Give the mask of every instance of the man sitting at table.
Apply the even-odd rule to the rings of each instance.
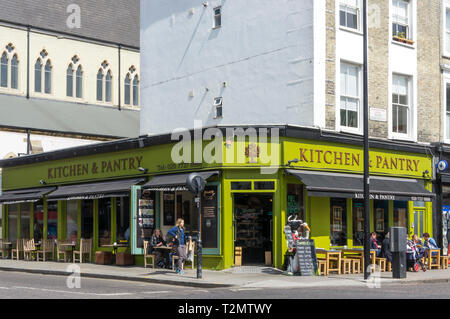
[[[430,237],[429,233],[424,233],[423,235],[424,241],[423,246],[425,250],[425,256],[428,256],[428,250],[431,249],[439,249],[439,248],[436,242],[433,238]],[[437,255],[437,252],[433,252],[432,255],[433,256]]]
[[[159,249],[154,249],[154,247],[157,247],[162,246],[166,244],[165,238],[160,229],[156,229],[153,234],[151,238],[151,241],[150,245],[152,248],[152,253],[154,253],[156,257],[156,264],[162,268],[166,268],[167,262],[164,253],[166,251],[163,251]]]

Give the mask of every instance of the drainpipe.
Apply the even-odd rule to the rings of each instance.
[[[31,132],[30,134],[30,129],[28,129],[27,132],[27,155],[30,155],[31,151],[31,145],[30,136]]]
[[[29,99],[30,97],[30,28],[31,30],[30,26],[27,26],[27,85],[26,98]]]
[[[118,95],[119,99],[118,110],[121,111],[121,48],[122,48],[121,44],[119,44],[118,49],[118,69],[119,67],[118,76]]]

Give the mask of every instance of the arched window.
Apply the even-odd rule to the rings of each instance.
[[[18,89],[18,60],[17,55],[14,55],[11,61],[11,88],[16,89]]]
[[[102,69],[99,69],[98,73],[97,74],[97,101],[103,101],[103,81],[104,75]]]
[[[107,102],[111,102],[112,90],[112,77],[111,70],[109,70],[106,75],[105,88],[105,101]]]
[[[47,60],[45,67],[45,92],[46,94],[50,94],[51,93],[52,81],[51,82],[52,70],[51,61],[49,60]]]
[[[41,60],[42,59],[38,58],[35,64],[35,92],[42,92],[42,65]]]
[[[125,104],[127,105],[131,104],[131,99],[130,101],[131,96],[130,92],[131,88],[131,83],[130,74],[127,74],[126,78],[125,79]]]
[[[78,98],[82,98],[82,87],[83,89],[82,78],[83,74],[82,67],[80,64],[77,69],[76,76],[76,97]]]
[[[1,76],[0,85],[5,88],[8,87],[8,57],[5,51],[2,55],[0,63],[1,65],[1,70],[0,72]]]
[[[133,83],[133,104],[134,106],[138,106],[139,104],[139,79],[137,74],[134,78]]]
[[[73,74],[74,72],[72,64],[69,64],[68,69],[67,67],[66,91],[67,93],[65,94],[69,97],[73,97]]]

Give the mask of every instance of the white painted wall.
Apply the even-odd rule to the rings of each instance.
[[[0,139],[1,143],[0,150],[0,159],[4,159],[6,155],[12,152],[17,156],[19,153],[26,154],[27,150],[27,142],[26,144],[27,134],[25,133],[21,133],[0,131]],[[55,150],[85,145],[96,143],[96,141],[79,139],[59,137],[40,135],[31,134],[31,141],[41,141],[44,152],[54,151]]]
[[[323,125],[325,121],[325,7],[323,1],[304,0],[300,1],[286,0],[211,0],[205,9],[199,0],[143,0],[141,4],[141,69],[142,76],[141,89],[141,134],[167,133],[178,127],[193,128],[195,119],[202,120],[204,126],[244,124],[289,124],[305,126]],[[222,4],[222,28],[213,29],[213,8]],[[214,97],[223,97],[223,118],[215,119]]]

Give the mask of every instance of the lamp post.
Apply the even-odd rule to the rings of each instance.
[[[186,183],[189,190],[196,196],[195,201],[197,206],[198,214],[198,223],[199,231],[198,229],[197,248],[197,279],[202,279],[202,252],[201,229],[201,204],[200,206],[201,198],[201,194],[205,188],[206,182],[203,177],[196,173],[191,173],[187,178]]]
[[[367,16],[367,0],[363,0],[363,47],[363,56],[364,60],[363,71],[363,90],[364,94],[363,101],[363,113],[364,121],[363,125],[364,129],[364,198],[364,262],[365,266],[364,273],[364,279],[368,279],[371,273],[366,269],[371,269],[370,264],[370,234],[369,236],[370,228],[370,200],[369,185],[370,181],[369,168],[369,131],[368,124],[369,126],[368,115],[369,110],[368,103],[368,51]]]

